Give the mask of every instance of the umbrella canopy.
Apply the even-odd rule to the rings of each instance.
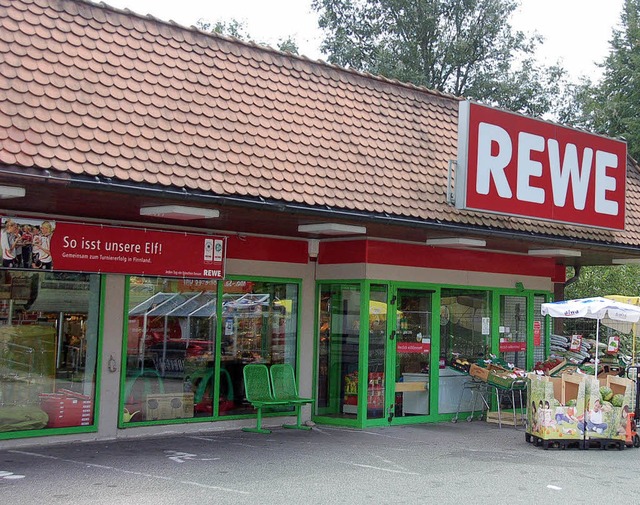
[[[597,319],[596,335],[595,374],[597,378],[599,360],[598,359],[599,325],[602,320],[632,323],[637,323],[640,319],[640,307],[612,299],[601,297],[578,299],[545,303],[541,304],[541,311],[542,315],[548,315],[552,317],[567,318],[583,318]]]
[[[582,317],[600,320],[607,318],[616,321],[624,321],[630,323],[638,322],[640,319],[640,307],[604,297],[589,298],[543,303],[541,307],[541,311],[542,315],[548,315],[552,317],[569,318],[578,318]]]
[[[632,358],[634,363],[636,363],[636,351],[637,331],[637,327],[636,323],[614,321],[604,317],[602,324],[615,330],[620,332],[632,334]],[[606,295],[607,298],[628,304],[638,306],[640,306],[640,297],[620,295]]]

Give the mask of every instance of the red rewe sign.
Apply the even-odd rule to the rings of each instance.
[[[458,165],[456,176],[456,207],[461,208],[619,230],[624,229],[627,152],[625,142],[583,132],[543,121],[491,108],[467,101],[460,104],[459,124]]]
[[[226,237],[154,230],[150,229],[106,226],[27,218],[2,217],[2,240],[8,244],[15,240],[21,248],[21,253],[3,261],[3,266],[9,268],[146,275],[202,279],[223,279],[225,274],[226,246]]]

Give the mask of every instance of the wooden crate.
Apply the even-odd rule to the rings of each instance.
[[[476,364],[471,364],[469,372],[470,375],[482,381],[487,382],[489,375],[489,368],[484,368]]]

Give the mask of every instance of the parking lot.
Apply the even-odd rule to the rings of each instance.
[[[525,442],[523,430],[475,421],[369,429],[361,431],[319,426],[308,432],[275,428],[269,436],[239,431],[208,431],[200,433],[118,441],[48,445],[0,450],[0,496],[5,504],[141,504],[324,503],[330,504],[389,503],[495,504],[534,503],[599,503],[615,497],[636,504],[638,449],[612,450],[544,449]]]

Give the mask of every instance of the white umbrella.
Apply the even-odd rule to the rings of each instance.
[[[542,315],[548,315],[552,317],[565,318],[583,318],[597,319],[596,334],[595,375],[597,378],[599,360],[598,359],[599,327],[600,321],[606,318],[615,321],[622,321],[630,323],[634,323],[640,321],[640,307],[610,299],[601,297],[590,298],[544,303],[540,306]]]

